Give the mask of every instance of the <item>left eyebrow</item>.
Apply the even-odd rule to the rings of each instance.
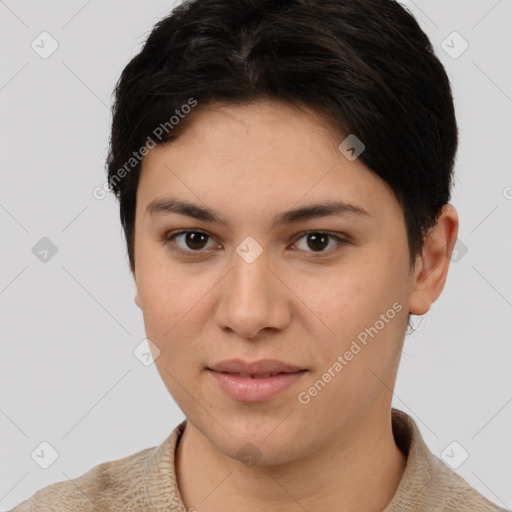
[[[279,225],[295,223],[316,218],[339,215],[353,215],[371,218],[372,216],[368,211],[360,206],[339,201],[329,201],[321,203],[309,205],[284,212],[275,216],[273,222],[273,228]]]
[[[358,205],[348,203],[341,201],[328,201],[320,203],[308,205],[280,213],[273,217],[272,229],[281,225],[297,223],[317,218],[339,215],[353,215],[370,218],[373,217],[367,210]],[[146,208],[146,214],[155,215],[172,213],[192,217],[199,220],[210,222],[216,222],[227,227],[228,223],[224,220],[220,214],[209,208],[185,201],[172,198],[161,198],[151,201]]]

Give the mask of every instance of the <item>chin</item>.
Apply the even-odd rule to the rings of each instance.
[[[223,424],[232,437],[223,435],[222,446],[216,445],[217,449],[226,455],[247,465],[272,466],[284,464],[295,460],[298,456],[298,448],[303,447],[304,439],[299,435],[294,435],[290,430],[290,425],[285,429],[286,420],[280,425],[282,418],[278,421],[272,418],[264,420],[245,422],[243,427],[238,424],[238,428],[227,423]]]

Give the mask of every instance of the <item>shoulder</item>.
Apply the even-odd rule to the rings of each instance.
[[[436,469],[429,486],[429,493],[428,502],[430,508],[424,510],[452,512],[450,511],[465,512],[507,512],[506,509],[500,507],[486,498],[475,489],[471,487],[469,483],[447,466],[437,457],[432,454],[432,456]]]
[[[48,512],[87,511],[125,511],[132,510],[129,505],[136,506],[137,510],[144,509],[145,468],[148,459],[158,447],[152,447],[120,459],[99,464],[77,478],[52,484],[38,491],[29,499],[23,502],[10,512],[32,512],[44,510]]]
[[[508,512],[493,503],[477,491],[438,457],[432,453],[425,443],[417,426],[413,419],[402,411],[393,408],[392,415],[393,432],[397,445],[407,457],[407,465],[397,490],[385,512],[401,512],[405,510],[412,512]]]

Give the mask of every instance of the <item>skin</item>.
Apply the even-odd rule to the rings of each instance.
[[[402,477],[407,460],[394,442],[391,425],[391,399],[409,314],[424,315],[443,290],[458,229],[458,216],[452,205],[445,206],[414,265],[410,267],[405,223],[402,209],[387,185],[358,159],[350,161],[337,149],[343,137],[315,112],[268,100],[242,106],[219,105],[196,111],[189,125],[174,142],[151,150],[144,160],[138,189],[135,231],[135,302],[142,309],[147,335],[158,348],[155,363],[167,388],[187,418],[187,425],[177,451],[177,479],[184,504],[201,512],[233,510],[250,511],[381,511],[389,503]],[[241,403],[224,394],[205,368],[217,362],[236,357],[249,361],[271,357],[309,370],[300,381],[277,396],[262,403]],[[366,328],[372,326],[395,302],[403,307],[325,387],[305,405],[298,401],[298,394],[309,389]],[[366,209],[370,216],[347,214],[310,219],[270,229],[273,217],[283,211],[323,201],[340,199]],[[171,196],[217,211],[229,226],[173,213],[146,214],[150,201]],[[235,250],[250,235],[264,250],[254,262],[248,264]],[[321,230],[348,240],[343,245],[331,237],[319,248],[303,233]],[[210,235],[193,245],[183,235],[168,241],[166,237],[184,229],[198,229]],[[256,446],[261,457],[256,465],[245,465],[239,450],[249,442]]]

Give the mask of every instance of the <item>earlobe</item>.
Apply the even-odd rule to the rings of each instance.
[[[425,246],[421,255],[417,255],[414,274],[414,278],[412,282],[412,290],[409,294],[409,313],[420,316],[425,314],[430,308],[430,303],[425,298],[422,293],[421,284],[421,275],[425,276],[424,265],[424,260]]]
[[[134,298],[134,300],[137,306],[142,309],[138,290],[137,288]]]
[[[137,283],[136,275],[134,266],[130,264],[130,268],[132,276],[134,280],[135,287],[136,289],[134,299],[135,303],[138,307],[142,309],[139,294]]]
[[[425,238],[422,254],[417,258],[412,287],[409,298],[409,312],[415,315],[422,315],[429,311],[432,304],[440,296],[445,284],[450,263],[458,232],[458,214],[452,205],[446,204],[443,209],[436,223]]]

